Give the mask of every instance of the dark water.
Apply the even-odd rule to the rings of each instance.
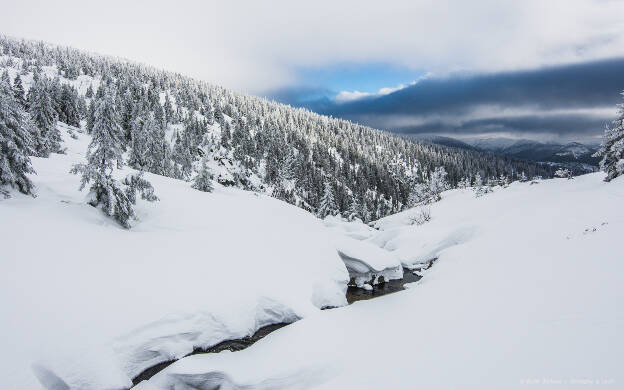
[[[366,300],[385,295],[399,291],[404,290],[403,285],[407,283],[415,282],[421,279],[421,277],[414,274],[411,270],[404,268],[403,278],[401,279],[387,281],[373,286],[373,290],[367,290],[353,286],[349,286],[347,290],[346,297],[349,304],[362,300]]]
[[[403,285],[407,283],[416,282],[422,278],[414,274],[411,270],[404,268],[404,272],[403,279],[391,280],[375,285],[372,290],[367,290],[353,286],[347,287],[346,297],[349,304],[357,301],[370,299],[399,291],[404,290]],[[250,346],[267,335],[289,324],[290,323],[279,323],[266,326],[259,329],[252,335],[239,339],[227,340],[206,349],[196,349],[187,356],[203,353],[217,353],[225,350],[236,351],[242,350]],[[133,385],[137,385],[141,381],[150,379],[153,376],[175,362],[177,360],[172,360],[157,364],[145,370],[132,380]],[[428,264],[432,265],[435,259]],[[327,307],[326,309],[332,309],[332,307]]]
[[[228,350],[233,352],[242,350],[250,346],[267,335],[291,323],[278,323],[266,326],[259,329],[252,335],[240,339],[228,340],[222,342],[206,349],[197,348],[187,356],[204,353],[216,353]],[[141,381],[149,379],[156,374],[175,362],[177,360],[169,360],[171,361],[162,362],[151,367],[145,370],[132,380],[133,385],[137,385]]]

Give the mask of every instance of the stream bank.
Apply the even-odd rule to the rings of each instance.
[[[414,271],[407,268],[403,268],[403,278],[386,281],[381,278],[379,283],[374,285],[368,289],[358,287],[350,283],[347,288],[346,297],[349,305],[358,301],[371,299],[400,291],[405,290],[404,284],[416,282],[420,280],[422,276],[417,275]],[[291,323],[278,323],[265,326],[257,330],[253,335],[238,339],[226,340],[206,349],[198,348],[184,357],[197,354],[210,353],[216,353],[228,350],[233,352],[245,349],[269,334]],[[143,371],[132,380],[134,386],[144,380],[148,380],[161,371],[178,360],[178,359],[159,363]],[[433,259],[428,264],[427,269],[438,259]],[[334,307],[323,308],[323,310],[335,309]]]

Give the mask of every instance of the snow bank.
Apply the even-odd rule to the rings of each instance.
[[[360,241],[341,234],[332,234],[332,240],[341,258],[344,262],[351,277],[357,286],[361,287],[367,282],[372,281],[372,284],[376,284],[383,280],[399,279],[403,277],[403,270],[399,259],[391,253],[365,241]]]
[[[327,216],[324,220],[324,224],[329,229],[333,244],[348,270],[352,281],[356,286],[368,289],[372,288],[370,284],[374,285],[387,280],[399,279],[403,277],[403,269],[401,263],[396,255],[376,245],[366,241],[375,237],[378,232],[374,229],[364,224],[361,220],[347,221],[338,216]]]
[[[322,223],[301,209],[267,197],[217,185],[214,193],[204,193],[189,188],[191,184],[147,173],[161,201],[152,204],[140,201],[136,209],[140,220],[129,232],[84,202],[86,191],[78,193],[79,177],[68,173],[71,165],[84,159],[88,136],[80,134],[76,141],[65,135],[66,155],[53,155],[48,159],[33,159],[38,196],[34,198],[14,193],[11,199],[0,201],[0,306],[3,312],[0,328],[0,388],[18,390],[46,387],[50,389],[118,389],[130,387],[130,378],[155,363],[182,357],[197,347],[206,347],[226,339],[243,337],[270,323],[292,321],[318,312],[321,307],[346,305],[345,292],[348,274]]]
[[[313,388],[317,389],[442,388],[508,389],[525,388],[529,384],[560,388],[574,387],[576,383],[602,384],[614,389],[624,381],[621,353],[624,343],[621,303],[624,298],[624,267],[620,241],[624,230],[624,177],[605,184],[601,174],[589,174],[572,180],[558,179],[543,181],[536,185],[517,183],[476,199],[471,191],[456,190],[445,193],[442,201],[431,206],[431,221],[419,226],[406,225],[400,214],[384,221],[383,246],[394,253],[406,256],[402,261],[418,262],[429,257],[438,257],[437,261],[417,284],[404,291],[311,316],[279,330],[244,351],[194,356],[182,359],[144,384],[144,389],[187,389],[190,383],[223,384],[223,388]],[[384,335],[401,335],[396,341]],[[280,382],[299,386],[279,386]]]
[[[325,226],[326,226],[336,233],[342,233],[347,236],[357,240],[364,240],[372,237],[376,234],[376,230],[363,223],[359,218],[353,221],[347,221],[338,216],[327,216],[323,221]]]

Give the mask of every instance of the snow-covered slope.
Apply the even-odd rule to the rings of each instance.
[[[63,126],[67,155],[53,155],[48,159],[32,158],[37,175],[33,179],[39,195],[35,198],[14,193],[10,199],[0,201],[0,316],[0,389],[39,389],[43,385],[50,389],[122,389],[131,386],[130,379],[146,368],[156,363],[184,356],[196,347],[209,346],[225,339],[240,338],[267,324],[294,320],[318,312],[322,306],[344,306],[348,273],[332,244],[322,223],[305,211],[269,197],[217,185],[213,194],[190,189],[190,183],[150,174],[146,175],[161,200],[153,204],[139,201],[137,212],[140,220],[132,230],[126,230],[84,202],[86,191],[78,192],[79,177],[69,174],[70,165],[83,161],[89,137],[81,133],[77,140],[68,137]]]
[[[624,382],[621,352],[624,347],[622,303],[624,299],[624,257],[620,246],[624,227],[624,177],[604,184],[602,174],[588,174],[572,180],[554,179],[533,184],[518,183],[478,198],[469,190],[455,190],[444,193],[443,200],[431,206],[431,221],[419,226],[409,224],[411,210],[383,219],[376,224],[381,231],[369,239],[398,256],[407,265],[438,258],[415,288],[376,299],[321,313],[279,330],[244,351],[186,357],[137,388],[142,390],[208,388],[238,389],[243,388],[272,389],[371,389],[442,388],[509,389],[538,384],[542,387],[569,388],[579,384],[606,384],[615,389]]]

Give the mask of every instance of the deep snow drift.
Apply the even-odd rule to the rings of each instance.
[[[607,184],[602,181],[603,174],[589,174],[572,180],[558,179],[543,181],[538,184],[518,183],[478,198],[469,189],[444,192],[443,200],[431,206],[431,221],[420,226],[410,225],[413,209],[378,221],[376,233],[357,228],[355,236],[386,249],[404,265],[414,267],[433,258],[439,258],[415,287],[395,294],[310,316],[275,332],[244,351],[194,356],[182,359],[137,388],[141,390],[170,389],[248,388],[275,389],[487,388],[492,389],[524,388],[528,385],[565,388],[580,384],[623,385],[622,352],[624,345],[622,313],[624,270],[621,242],[624,226],[624,177]]]
[[[206,347],[223,340],[243,337],[270,323],[289,322],[318,312],[321,307],[346,305],[345,293],[348,273],[320,221],[303,210],[268,197],[217,185],[213,194],[196,191],[186,182],[148,174],[160,201],[153,204],[139,201],[137,212],[140,220],[131,231],[125,230],[85,202],[87,191],[79,192],[79,177],[69,174],[71,164],[83,161],[89,137],[81,133],[77,141],[69,137],[63,127],[67,155],[53,155],[48,159],[32,158],[37,175],[32,176],[38,196],[34,198],[13,192],[10,200],[0,200],[0,305],[2,312],[0,347],[0,389],[41,389],[40,382],[52,389],[118,389],[131,387],[130,379],[149,366],[186,355],[196,347]]]

